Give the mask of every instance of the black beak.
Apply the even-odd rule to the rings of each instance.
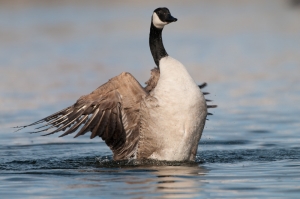
[[[165,21],[168,23],[175,22],[177,21],[177,18],[172,17],[174,16],[169,15],[166,19]]]

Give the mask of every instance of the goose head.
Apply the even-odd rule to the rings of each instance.
[[[168,8],[164,7],[160,7],[160,8],[155,9],[152,16],[152,23],[156,28],[163,29],[165,25],[166,25],[172,22],[176,22],[178,20],[172,16]]]

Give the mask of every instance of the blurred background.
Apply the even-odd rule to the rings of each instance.
[[[80,0],[0,0],[0,183],[0,194],[8,198],[40,198],[40,196],[67,197],[82,196],[86,198],[115,197],[116,191],[110,187],[117,187],[122,193],[122,197],[133,198],[140,198],[152,196],[170,198],[187,196],[191,197],[216,198],[222,197],[235,198],[260,198],[266,196],[273,198],[299,197],[300,137],[300,5],[299,0],[188,0],[159,0],[146,1],[128,0],[124,1]],[[45,137],[21,132],[13,133],[13,127],[31,123],[73,104],[81,96],[89,93],[110,79],[124,71],[132,73],[143,86],[150,76],[150,71],[155,65],[148,46],[150,23],[153,10],[163,6],[168,7],[173,15],[178,21],[165,27],[163,34],[164,45],[169,55],[183,63],[197,83],[208,82],[208,87],[203,91],[212,93],[206,97],[219,107],[211,111],[214,115],[208,118],[200,143],[197,158],[197,167],[162,167],[143,169],[114,168],[114,169],[98,168],[94,160],[106,161],[112,158],[109,148],[99,139],[90,140],[88,135],[75,139],[71,135],[59,139],[57,134]]]
[[[207,82],[208,86],[205,90],[212,94],[207,97],[220,106],[212,112],[216,113],[207,124],[208,130],[217,131],[228,128],[239,133],[238,125],[245,130],[258,130],[276,125],[278,120],[291,121],[298,120],[300,94],[299,76],[300,64],[300,10],[299,1],[279,0],[267,0],[243,1],[233,0],[217,1],[213,0],[163,1],[98,1],[94,0],[82,1],[61,0],[43,1],[32,0],[4,1],[0,2],[0,131],[1,135],[10,139],[12,135],[10,127],[27,123],[48,115],[74,103],[82,95],[89,93],[112,77],[124,71],[130,72],[143,84],[150,77],[150,69],[155,66],[148,45],[149,30],[151,15],[154,9],[165,5],[179,21],[164,28],[163,39],[167,51],[172,57],[181,60],[197,83]],[[262,120],[270,120],[271,125],[261,127]],[[245,122],[236,121],[242,114]],[[211,137],[220,136],[210,133]],[[296,128],[300,127],[297,121]],[[258,119],[250,122],[251,119]]]

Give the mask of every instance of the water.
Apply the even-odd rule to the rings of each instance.
[[[300,38],[300,9],[289,1],[270,0],[245,2],[230,0],[220,2],[204,0],[200,1],[189,0],[184,3],[180,1],[116,2],[89,1],[84,3],[67,1],[38,2],[34,1],[18,2],[0,2],[0,180],[0,198],[112,198],[263,198],[298,198],[300,193],[300,135],[299,131],[300,91],[299,81],[300,63]],[[82,95],[87,94],[112,77],[124,71],[130,72],[142,83],[146,81],[154,64],[148,48],[148,39],[151,13],[157,7],[163,5],[169,7],[173,16],[179,18],[177,22],[166,27],[163,34],[164,43],[168,53],[185,64],[195,80],[200,83],[208,81],[208,87],[204,91],[212,93],[207,97],[220,107],[211,111],[214,115],[209,117],[199,147],[196,163],[160,162],[112,162],[112,154],[106,145],[99,139],[90,140],[87,136],[73,139],[72,136],[60,138],[55,135],[44,137],[23,132],[14,133],[11,127],[30,123],[72,104]]]

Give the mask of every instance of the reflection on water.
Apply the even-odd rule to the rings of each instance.
[[[159,169],[155,172],[154,172],[158,179],[160,180],[156,182],[156,189],[161,193],[163,193],[164,197],[162,198],[182,198],[195,197],[200,193],[203,188],[202,187],[203,182],[195,180],[195,178],[198,178],[198,175],[204,175],[208,171],[203,168],[199,167],[194,166],[196,167],[168,167],[156,168]]]
[[[79,179],[85,182],[80,182],[68,186],[69,189],[80,188],[92,188],[97,187],[101,190],[102,184],[110,183],[119,184],[117,190],[129,196],[136,197],[145,195],[152,196],[158,196],[161,198],[187,198],[196,197],[201,190],[203,182],[198,178],[207,172],[205,169],[198,166],[170,166],[166,167],[162,166],[156,167],[154,166],[145,168],[141,167],[133,169],[112,169],[103,171],[102,169],[90,171],[83,170],[80,172],[89,172],[90,174],[86,177]],[[107,173],[113,174],[107,179],[102,177]],[[94,175],[90,175],[92,171]],[[100,172],[100,176],[96,174]],[[130,188],[127,186],[130,185]]]
[[[74,194],[74,192],[80,196],[85,195],[106,197],[110,195],[132,198],[146,196],[150,197],[169,198],[190,198],[197,197],[203,189],[203,185],[204,183],[201,178],[208,171],[202,167],[196,166],[191,167],[185,166],[178,166],[174,167],[170,166],[166,167],[157,167],[153,167],[129,169],[123,168],[106,168],[82,170],[75,172],[71,170],[34,171],[14,174],[1,175],[0,179],[8,184],[15,183],[20,188],[18,194],[22,195],[31,184],[40,183],[40,186],[32,187],[32,192],[40,195],[45,185],[52,187],[50,188],[56,187],[56,191],[53,193],[49,193],[49,196],[55,196],[57,193],[62,192]],[[41,176],[45,176],[48,180],[44,182]],[[2,186],[0,190],[5,191]],[[29,177],[22,177],[25,175]]]
[[[89,198],[110,197],[135,198],[259,198],[264,197],[275,198],[298,197],[300,192],[299,183],[300,152],[299,115],[300,88],[299,84],[300,62],[300,13],[297,1],[265,0],[244,1],[226,0],[221,2],[205,0],[199,1],[154,1],[141,2],[135,1],[68,1],[0,1],[0,177],[0,194],[7,198],[69,198],[80,197]],[[165,29],[163,34],[165,47],[168,53],[182,62],[198,83],[209,82],[205,92],[211,92],[207,97],[220,107],[212,111],[214,115],[209,117],[199,147],[196,163],[155,163],[143,162],[143,166],[135,162],[112,162],[111,152],[100,139],[90,140],[88,135],[78,139],[70,137],[59,138],[55,135],[46,137],[18,132],[13,134],[11,127],[30,123],[72,104],[82,95],[89,93],[112,77],[124,71],[130,72],[142,83],[147,80],[154,65],[148,46],[150,19],[153,9],[163,4],[168,7],[179,20]]]

